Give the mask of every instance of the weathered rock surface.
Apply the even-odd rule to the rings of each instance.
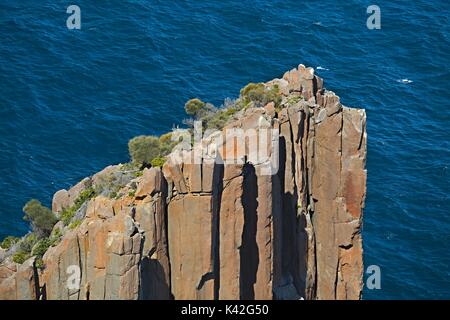
[[[64,209],[72,206],[82,191],[86,189],[89,184],[91,180],[89,178],[85,178],[73,187],[68,190],[62,189],[55,193],[53,197],[52,206],[52,212],[58,213]]]
[[[17,265],[9,261],[0,265],[0,300],[37,300],[39,296],[38,277],[35,265],[35,258],[30,258],[21,265]]]
[[[248,108],[239,119],[227,125],[225,129],[244,130],[244,136],[229,136],[224,132],[204,138],[201,145],[212,146],[220,136],[212,161],[197,149],[174,152],[161,170],[156,168],[145,169],[142,176],[126,186],[120,197],[113,199],[101,195],[87,202],[86,216],[79,227],[64,234],[61,243],[49,249],[43,259],[46,268],[38,271],[32,258],[20,266],[7,259],[0,266],[0,299],[301,299],[361,299],[363,269],[361,229],[366,187],[366,116],[364,110],[343,107],[335,93],[323,89],[323,80],[315,74],[313,69],[300,66],[269,82],[265,86],[277,85],[283,97],[282,109],[277,109],[272,102],[263,108]],[[116,167],[110,167],[69,190],[58,191],[53,198],[53,210],[57,212],[69,207],[88,183],[94,183]],[[259,151],[268,157],[257,157]]]

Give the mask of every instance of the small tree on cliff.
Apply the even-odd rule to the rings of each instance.
[[[281,103],[281,98],[278,85],[275,85],[269,88],[266,87],[264,83],[250,83],[240,90],[240,95],[241,103],[243,104],[242,107],[247,107],[252,101],[256,107],[263,107],[270,102],[274,102],[276,107]]]
[[[199,117],[200,114],[202,110],[206,105],[206,103],[197,98],[195,98],[186,102],[185,107],[185,112],[189,115],[195,117]]]
[[[130,140],[128,144],[130,156],[133,162],[138,165],[141,166],[149,165],[153,159],[159,156],[161,151],[160,141],[158,137],[154,136],[139,136]]]
[[[172,141],[172,132],[164,134],[159,137],[155,136],[139,136],[134,138],[129,141],[128,145],[129,149],[129,153],[132,160],[132,163],[138,166],[143,167],[150,165],[153,167],[161,167],[164,163],[166,159],[165,157],[169,154],[178,143],[176,140]]]
[[[48,236],[51,232],[53,227],[58,220],[52,211],[48,208],[44,206],[36,199],[32,199],[24,206],[23,210],[25,214],[24,219],[25,220],[30,222],[34,232],[35,232],[40,236]]]

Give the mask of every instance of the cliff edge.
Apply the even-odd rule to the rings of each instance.
[[[53,198],[52,211],[60,215],[63,210],[72,206],[84,191],[113,178],[125,180],[122,188],[112,196],[97,195],[77,205],[78,223],[69,227],[59,223],[60,241],[49,247],[38,266],[33,256],[20,265],[7,256],[0,265],[0,299],[73,299],[77,300],[134,299],[361,299],[363,268],[361,227],[366,188],[366,115],[364,110],[344,107],[334,93],[324,89],[322,79],[315,74],[313,69],[300,66],[263,85],[267,88],[276,87],[279,97],[278,103],[270,102],[261,107],[250,105],[235,113],[221,131],[203,135],[193,147],[174,149],[162,167],[145,168],[139,175],[132,175],[125,165],[111,166],[91,177],[85,179],[69,190],[58,191]]]

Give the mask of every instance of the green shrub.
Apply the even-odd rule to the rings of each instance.
[[[49,235],[53,227],[58,220],[51,210],[43,205],[36,199],[32,199],[24,206],[23,210],[25,214],[24,219],[25,220],[30,222],[32,226],[33,230],[43,235]]]
[[[218,111],[218,112],[211,117],[211,118],[206,120],[206,127],[209,129],[215,129],[220,130],[226,125],[230,118],[226,113],[222,111]]]
[[[120,184],[117,184],[113,185],[111,190],[112,190],[109,195],[109,198],[113,199],[117,199],[123,194],[119,194],[119,192],[123,187],[124,186]]]
[[[50,237],[50,240],[51,246],[55,246],[58,242],[59,243],[62,237],[62,233],[60,229],[58,228],[56,228],[52,233]]]
[[[87,201],[95,197],[96,196],[96,192],[94,188],[92,187],[90,187],[82,191],[74,202],[74,206],[77,207],[76,211]]]
[[[275,106],[276,107],[277,107],[281,104],[282,98],[281,94],[280,93],[279,86],[277,85],[273,85],[268,91],[267,89],[267,93],[266,97],[267,101],[264,103],[266,104],[270,102],[274,102]]]
[[[204,130],[209,129],[221,130],[230,120],[238,111],[242,109],[242,104],[237,102],[229,99],[223,107],[218,109],[213,106],[208,104],[203,108],[201,113],[196,115],[196,119],[202,121],[203,128]],[[194,125],[188,124],[192,127]]]
[[[124,171],[131,171],[138,170],[139,168],[136,164],[132,162],[129,162],[121,165],[121,170]]]
[[[81,225],[82,221],[80,220],[74,220],[73,223],[72,221],[68,227],[70,230],[74,230],[75,229],[79,226]]]
[[[166,156],[171,152],[178,142],[176,141],[172,141],[172,133],[166,133],[159,137],[153,136],[139,136],[134,138],[130,140],[128,144],[130,156],[133,163],[137,166],[141,167],[145,167],[150,165],[154,166],[151,161],[155,160],[154,164],[160,164],[162,159]]]
[[[163,144],[170,144],[172,141],[172,132],[167,132],[169,133],[162,134],[159,138],[159,139],[162,145]]]
[[[31,253],[33,246],[37,243],[39,239],[37,235],[34,233],[29,233],[28,235],[23,238],[22,239],[19,243],[19,247],[20,251],[27,253]]]
[[[172,132],[170,132],[160,136],[159,140],[160,142],[160,152],[159,157],[166,156],[173,150],[173,148],[177,145],[178,141],[172,141]]]
[[[136,192],[134,191],[130,191],[128,194],[129,197],[134,197]]]
[[[52,233],[51,236],[51,238],[60,238],[62,236],[62,232],[61,232],[60,228],[55,228]]]
[[[294,95],[292,96],[291,96],[287,99],[287,103],[290,105],[293,105],[304,99],[302,96]]]
[[[100,175],[97,179],[97,181],[95,185],[95,190],[96,194],[104,194],[106,190],[109,194],[113,188],[116,184],[115,178],[114,174],[110,173],[108,174]]]
[[[159,138],[154,136],[139,136],[130,140],[128,144],[130,156],[131,156],[132,162],[138,165],[143,166],[150,164],[151,160],[159,156],[161,151]]]
[[[0,247],[6,250],[8,250],[15,244],[20,241],[20,238],[12,236],[8,236],[1,242]]]
[[[113,191],[109,194],[109,198],[111,199],[115,199],[118,198],[118,194],[117,191]]]
[[[255,99],[260,96],[264,94],[265,90],[265,85],[262,83],[250,83],[240,90],[240,96],[243,98],[249,98],[249,100]]]
[[[242,104],[243,102],[243,107],[247,107],[251,102],[254,102],[263,101],[265,92],[265,85],[262,83],[250,83],[241,89],[240,93]]]
[[[60,214],[60,219],[64,224],[66,226],[69,224],[76,212],[75,207],[73,206],[63,210]]]
[[[80,193],[78,197],[74,202],[74,203],[71,207],[67,208],[64,209],[60,214],[60,219],[64,224],[65,226],[69,225],[69,224],[76,213],[81,207],[85,202],[95,197],[97,194],[96,190],[92,187],[89,187]]]
[[[213,129],[220,130],[231,120],[235,113],[239,111],[240,110],[236,107],[231,107],[224,109],[220,109],[215,112],[210,114],[206,117],[202,119],[204,121],[204,125],[205,129]]]
[[[229,108],[224,110],[225,114],[228,116],[232,116],[239,110],[235,107],[231,107]]]
[[[32,256],[36,256],[42,258],[48,249],[52,244],[51,240],[48,238],[44,238],[40,240],[39,240],[33,248],[32,252]]]
[[[23,264],[26,260],[30,258],[30,254],[22,251],[17,251],[13,256],[13,262],[20,264]]]
[[[158,157],[154,158],[151,162],[151,166],[153,167],[157,167],[162,168],[164,164],[166,161],[167,160],[163,157]]]
[[[274,102],[276,107],[281,103],[281,97],[279,92],[279,88],[276,84],[270,88],[266,88],[266,86],[262,83],[249,83],[248,85],[241,89],[240,94],[240,98],[242,107],[246,108],[252,101],[256,107],[263,107],[270,102]]]
[[[133,173],[134,177],[141,177],[143,174],[143,170],[140,170]]]
[[[189,100],[185,105],[185,111],[187,114],[195,117],[198,116],[201,111],[206,105],[207,104],[197,98],[196,98]]]
[[[44,262],[43,262],[42,258],[36,258],[35,263],[36,268],[41,269],[41,270],[45,268]]]

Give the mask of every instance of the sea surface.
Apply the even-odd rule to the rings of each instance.
[[[338,94],[345,105],[367,109],[368,141],[368,188],[363,230],[365,266],[378,265],[381,269],[381,290],[364,290],[364,299],[450,299],[450,185],[449,180],[450,140],[450,32],[449,27],[450,1],[436,1],[362,1],[238,0],[95,1],[1,0],[0,5],[0,239],[9,234],[22,235],[28,231],[27,223],[22,220],[22,206],[28,200],[35,197],[50,207],[53,193],[62,188],[67,188],[108,165],[128,161],[127,143],[130,138],[142,134],[160,134],[170,130],[185,118],[183,107],[186,100],[195,96],[219,106],[226,97],[237,97],[240,88],[250,82],[267,81],[302,63],[315,68],[317,73],[325,79],[325,86]],[[81,8],[81,30],[67,30],[67,6],[75,4]],[[377,4],[381,10],[381,30],[369,30],[366,25],[368,5]]]

